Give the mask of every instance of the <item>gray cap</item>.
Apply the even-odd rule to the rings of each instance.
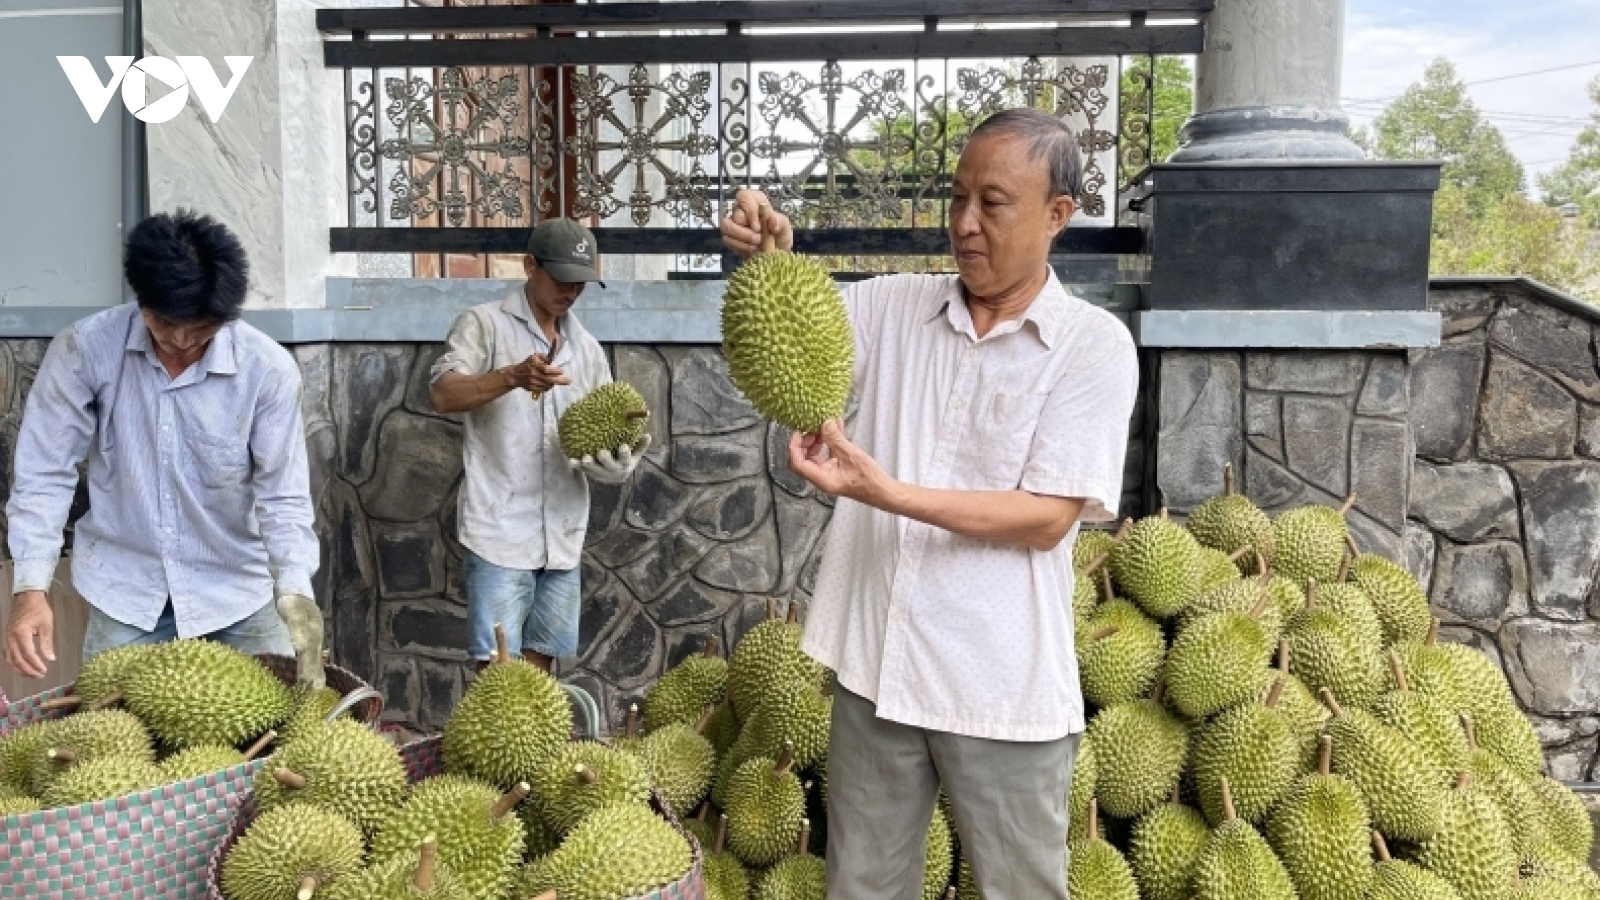
[[[595,282],[605,286],[593,264],[599,248],[592,232],[577,222],[567,218],[554,218],[542,222],[531,231],[526,251],[549,271],[552,278],[562,283]]]

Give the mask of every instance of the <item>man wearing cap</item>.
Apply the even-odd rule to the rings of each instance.
[[[598,245],[590,231],[570,219],[544,221],[531,232],[524,264],[527,281],[500,300],[469,308],[452,324],[445,351],[432,368],[431,399],[436,412],[465,414],[464,477],[458,500],[458,538],[465,549],[464,576],[470,623],[470,655],[483,664],[495,648],[494,626],[500,623],[513,641],[520,638],[523,658],[549,672],[553,659],[576,655],[580,602],[579,562],[588,516],[587,479],[619,484],[629,476],[649,444],[648,434],[638,445],[569,461],[562,455],[556,429],[561,415],[573,402],[612,380],[602,348],[570,311],[588,282],[601,282],[594,265]]]

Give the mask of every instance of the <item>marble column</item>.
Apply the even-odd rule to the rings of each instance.
[[[344,105],[341,72],[323,66],[320,35],[315,28],[315,10],[334,0],[143,0],[145,54],[168,57],[204,55],[224,82],[230,77],[223,56],[248,55],[254,58],[218,122],[212,122],[193,95],[181,114],[172,120],[146,126],[150,212],[186,207],[217,217],[241,238],[251,262],[251,286],[247,308],[319,308],[326,305],[325,282],[327,275],[355,275],[355,254],[332,254],[328,248],[328,229],[346,224]]]
[[[1339,105],[1345,0],[1220,0],[1206,18],[1207,46],[1198,59],[1194,114],[1182,129],[1183,144],[1168,162],[1195,162],[1250,160],[1352,160],[1364,158],[1363,151],[1343,134],[1349,120]]]

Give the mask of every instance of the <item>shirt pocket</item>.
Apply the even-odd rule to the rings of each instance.
[[[959,477],[976,485],[993,489],[1014,489],[1020,485],[1027,458],[1048,394],[1031,392],[996,392],[980,403],[959,457],[964,470]]]
[[[238,487],[245,482],[249,469],[248,442],[241,438],[219,436],[195,430],[187,436],[193,465],[200,480],[207,488],[224,489]]]

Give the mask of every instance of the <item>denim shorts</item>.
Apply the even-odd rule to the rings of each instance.
[[[271,654],[294,657],[294,649],[289,633],[273,602],[268,602],[259,610],[242,620],[205,636],[251,655]],[[83,655],[86,660],[98,653],[121,646],[136,644],[150,644],[176,640],[178,636],[173,609],[169,600],[153,630],[148,632],[112,618],[91,605],[84,641]]]
[[[576,655],[578,647],[581,590],[579,569],[520,570],[504,568],[484,560],[470,550],[465,550],[463,572],[470,624],[470,653],[475,660],[489,660],[495,653],[494,625],[502,625],[511,643],[521,634],[521,649],[556,658],[569,658]]]

